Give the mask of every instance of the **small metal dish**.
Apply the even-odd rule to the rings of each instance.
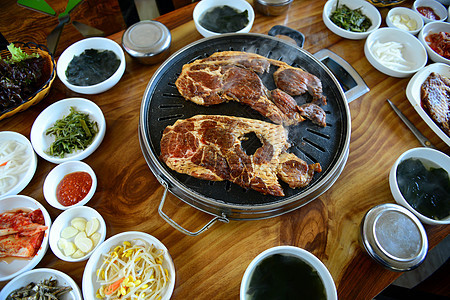
[[[293,0],[255,0],[254,3],[256,10],[261,13],[268,16],[276,16],[284,14],[289,8]]]
[[[146,64],[157,64],[168,56],[171,43],[171,34],[168,28],[160,22],[148,20],[144,20],[133,25],[124,32],[122,39],[122,45],[126,52],[132,57],[136,59],[141,63]]]

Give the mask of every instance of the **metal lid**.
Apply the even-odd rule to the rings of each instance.
[[[125,31],[122,40],[122,45],[127,52],[129,54],[134,57],[142,57],[158,55],[168,49],[171,43],[171,36],[170,32],[166,26],[160,22],[148,20],[144,20],[134,24]]]
[[[428,242],[425,230],[419,219],[407,209],[397,204],[383,204],[375,207],[368,211],[364,217],[361,224],[361,240],[364,247],[370,256],[385,267],[395,271],[406,271],[411,270],[419,266],[424,260],[428,250]]]
[[[285,5],[289,4],[294,1],[292,0],[258,0],[256,1],[264,5],[277,6]]]

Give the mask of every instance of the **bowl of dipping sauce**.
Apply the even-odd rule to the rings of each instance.
[[[326,266],[313,254],[303,249],[293,246],[277,246],[264,251],[254,258],[247,268],[242,278],[240,289],[240,300],[275,299],[296,299],[300,294],[305,299],[320,299],[337,300],[337,293],[334,281]]]
[[[249,32],[253,24],[255,16],[252,6],[246,0],[201,0],[194,9],[193,14],[194,23],[198,31],[202,36],[207,37],[213,36],[226,33],[245,33]]]
[[[43,189],[44,197],[51,206],[61,210],[65,210],[72,207],[85,205],[94,195],[97,185],[97,178],[92,168],[87,164],[81,161],[68,161],[60,164],[50,171],[44,182]]]
[[[424,46],[428,53],[428,55],[433,62],[440,63],[444,63],[450,65],[450,50],[448,46],[448,41],[450,38],[450,23],[446,22],[433,22],[425,25],[419,33],[418,37]]]
[[[380,14],[377,8],[365,0],[330,0],[325,3],[323,10],[322,18],[327,28],[331,30],[334,33],[344,38],[356,40],[364,39],[371,33],[380,27],[382,19]],[[350,15],[354,15],[358,17],[350,18]]]
[[[409,210],[424,223],[432,225],[437,225],[450,224],[450,181],[449,177],[450,171],[450,157],[440,151],[429,148],[421,147],[408,150],[401,155],[395,162],[391,169],[389,176],[389,181],[391,192],[396,202]]]
[[[424,25],[424,21],[419,13],[411,9],[404,7],[395,7],[390,9],[388,13],[386,18],[386,22],[388,26],[400,29],[414,35],[418,34]]]
[[[124,73],[126,64],[125,55],[120,45],[111,39],[99,37],[94,37],[81,40],[71,45],[62,53],[57,62],[57,75],[67,88],[75,92],[83,94],[98,94],[108,90],[118,83]]]
[[[402,78],[412,76],[426,65],[428,56],[424,47],[418,39],[409,33],[397,28],[384,27],[377,30],[370,34],[366,40],[364,47],[364,52],[367,59],[377,70],[385,74],[393,77]]]
[[[421,16],[425,24],[432,22],[441,21],[445,21],[448,16],[447,8],[439,2],[434,0],[416,0],[413,5],[413,10],[417,11]]]

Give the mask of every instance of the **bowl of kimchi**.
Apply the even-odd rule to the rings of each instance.
[[[47,251],[49,242],[49,233],[51,225],[51,218],[47,211],[42,204],[29,196],[19,195],[14,195],[0,199],[0,222],[3,226],[2,231],[3,235],[0,238],[0,281],[4,281],[9,280],[24,272],[32,269],[39,263]],[[17,226],[17,222],[28,225],[25,226]]]
[[[450,38],[450,23],[446,22],[433,22],[425,25],[419,33],[418,38],[424,45],[427,51],[429,57],[433,62],[450,64],[450,51],[448,45]]]

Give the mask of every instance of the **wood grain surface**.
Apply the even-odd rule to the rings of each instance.
[[[88,204],[100,212],[106,221],[108,237],[120,232],[134,230],[146,232],[160,239],[168,248],[176,266],[176,284],[172,299],[238,299],[240,283],[247,266],[259,253],[271,247],[281,245],[294,245],[312,252],[328,267],[335,281],[340,299],[371,299],[402,274],[385,269],[372,260],[361,248],[358,241],[360,223],[365,213],[375,205],[394,202],[388,183],[389,170],[399,155],[410,149],[421,145],[387,104],[386,97],[391,100],[440,151],[450,154],[450,148],[442,142],[419,116],[406,98],[405,91],[408,80],[389,77],[379,72],[370,65],[363,53],[364,40],[357,41],[342,39],[327,29],[322,21],[322,9],[325,1],[303,0],[294,2],[286,15],[269,17],[256,13],[256,20],[251,32],[266,33],[273,25],[280,24],[299,30],[306,35],[305,50],[314,53],[326,47],[346,60],[361,74],[371,91],[350,104],[352,130],[349,157],[343,172],[329,190],[307,205],[284,215],[263,220],[219,222],[197,237],[186,236],[165,222],[158,214],[158,207],[164,190],[147,166],[139,145],[138,132],[140,105],[146,86],[159,65],[141,65],[127,56],[127,67],[121,81],[110,90],[101,94],[85,96],[69,91],[57,78],[48,97],[37,105],[8,119],[0,121],[0,130],[12,130],[29,137],[32,124],[41,111],[54,102],[68,97],[85,97],[101,106],[107,122],[106,135],[100,147],[84,161],[93,167],[99,180],[96,194]],[[190,43],[202,38],[196,30],[191,16],[195,3],[156,19],[170,27],[172,35],[171,53]],[[189,230],[195,231],[208,222],[212,217],[169,194],[163,209],[166,214]],[[42,187],[45,178],[54,165],[39,158],[37,171],[31,182],[21,193],[35,198],[45,206],[53,220],[62,212],[48,205],[43,196]],[[69,274],[80,286],[86,262],[68,263],[60,260],[49,250],[37,267],[55,268]],[[450,233],[450,226],[425,226],[431,248]],[[12,14],[3,12],[0,29],[5,35],[8,16],[21,16],[26,24],[28,14],[21,9],[10,7]],[[123,31],[108,36],[120,43]],[[388,8],[379,10],[385,17]],[[7,35],[12,41],[16,36]],[[0,288],[7,283],[2,281]],[[23,37],[16,31],[17,37]]]

